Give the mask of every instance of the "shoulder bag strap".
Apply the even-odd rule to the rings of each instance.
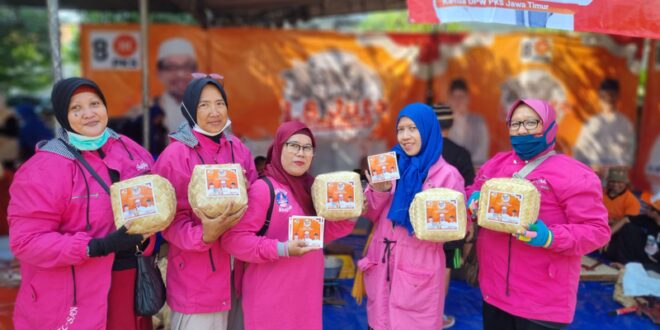
[[[108,186],[98,174],[85,159],[84,159],[79,151],[61,139],[60,139],[65,146],[88,171],[101,186],[108,194],[110,194],[110,190]]]
[[[553,150],[542,156],[526,164],[522,169],[515,173],[513,175],[514,178],[518,178],[523,179],[528,175],[535,169],[544,161],[551,156],[556,154],[557,153]]]
[[[261,176],[259,179],[264,180],[262,181],[266,182],[269,187],[270,197],[270,202],[269,207],[267,212],[267,216],[264,224],[261,229],[257,232],[256,236],[264,236],[267,231],[269,227],[272,215],[272,213],[274,205],[274,201],[275,197],[274,188],[270,180],[265,176]]]

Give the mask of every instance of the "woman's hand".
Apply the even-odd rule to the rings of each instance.
[[[309,243],[306,242],[302,240],[291,240],[287,242],[288,254],[290,256],[301,256],[308,253],[322,248],[314,246],[309,246]]]
[[[247,209],[247,204],[234,212],[230,211],[234,207],[234,202],[230,202],[221,215],[216,218],[210,218],[202,211],[198,209],[193,209],[193,211],[201,220],[203,228],[203,241],[208,244],[212,243],[216,240],[225,232],[237,224]]]
[[[375,183],[372,182],[372,179],[370,174],[368,170],[365,170],[365,175],[369,183],[373,190],[380,192],[385,192],[390,191],[392,187],[392,183],[391,181],[387,181]]]

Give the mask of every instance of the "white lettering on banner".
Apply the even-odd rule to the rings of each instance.
[[[486,0],[468,0],[468,4],[471,5],[482,5],[482,6],[486,4]]]
[[[522,2],[518,2],[510,1],[505,4],[505,5],[511,8],[527,9],[526,3]]]
[[[89,45],[91,64],[92,69],[125,70],[140,70],[139,51],[139,36],[137,32],[111,31],[91,31],[89,35]]]
[[[501,6],[505,5],[504,4],[504,1],[502,0],[488,0],[488,5]]]
[[[542,10],[548,10],[549,6],[546,4],[540,4],[533,2],[529,2],[528,0],[528,4],[531,9]]]

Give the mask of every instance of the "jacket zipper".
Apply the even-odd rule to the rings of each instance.
[[[513,236],[509,235],[508,248],[507,264],[506,279],[506,286],[505,293],[508,298],[509,295],[509,279],[510,271],[511,255],[511,251],[512,237]]]
[[[213,273],[214,271],[215,273],[216,269],[213,258],[212,250],[210,248],[209,250],[209,254],[210,262],[212,269]]]
[[[81,196],[72,196],[71,198],[72,200],[75,199],[93,198],[98,198],[100,194],[98,193],[94,193],[96,194],[91,194],[87,196],[79,195]]]
[[[72,277],[73,285],[73,306],[77,306],[77,292],[76,279],[76,275],[74,266],[71,266]]]

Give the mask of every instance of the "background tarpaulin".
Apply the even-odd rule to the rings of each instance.
[[[150,96],[157,97],[164,89],[156,69],[156,58],[160,44],[173,37],[183,37],[193,43],[198,61],[198,71],[224,74],[233,131],[250,145],[255,155],[264,154],[279,123],[284,120],[297,118],[311,126],[320,140],[314,170],[319,172],[357,167],[362,156],[383,151],[395,143],[394,121],[399,110],[407,103],[426,101],[432,90],[435,101],[445,101],[450,79],[464,77],[471,91],[470,111],[483,119],[485,129],[479,133],[473,128],[463,133],[488,134],[487,156],[510,148],[503,118],[504,110],[519,96],[548,98],[560,110],[558,143],[564,152],[572,153],[585,122],[599,114],[597,88],[604,77],[618,78],[622,87],[616,117],[631,132],[623,138],[622,147],[634,140],[634,126],[636,122],[635,97],[641,53],[641,40],[603,35],[585,35],[569,36],[527,33],[493,34],[343,34],[331,32],[278,30],[253,28],[201,29],[190,26],[150,25]],[[137,44],[126,41],[139,27],[126,25],[83,25],[81,39],[83,74],[99,83],[106,95],[111,115],[122,115],[140,103],[139,61],[132,63],[130,51]],[[632,148],[618,147],[620,161]]]
[[[410,20],[417,23],[481,22],[488,23],[495,23],[533,27],[539,27],[614,34],[660,39],[660,1],[655,0],[499,0],[407,0]]]

